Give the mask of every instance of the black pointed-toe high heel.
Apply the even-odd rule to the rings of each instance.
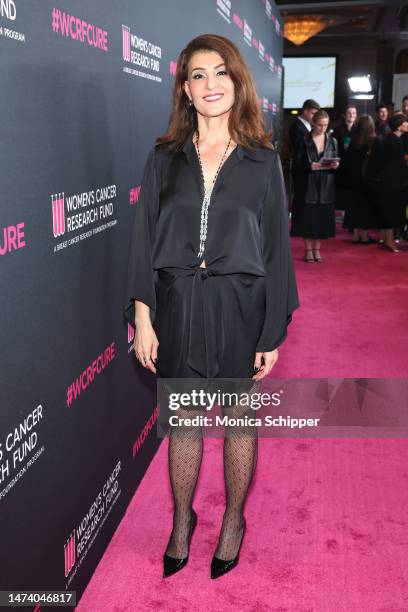
[[[239,548],[236,557],[230,560],[224,560],[220,559],[214,555],[211,562],[211,578],[214,579],[219,577],[225,574],[230,571],[238,564],[240,551],[244,537],[246,529],[246,521],[244,517],[243,521],[244,523],[242,536]]]
[[[184,558],[175,558],[170,556],[165,553],[163,557],[163,577],[167,577],[172,575],[179,571],[186,565],[188,561],[189,555]],[[194,509],[192,511],[193,515],[189,538],[189,547],[190,547],[192,536],[197,523],[197,515]]]

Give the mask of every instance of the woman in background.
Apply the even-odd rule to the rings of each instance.
[[[336,139],[338,144],[338,154],[340,158],[340,165],[335,175],[336,193],[336,210],[343,210],[343,216],[347,206],[348,198],[347,176],[345,170],[348,151],[351,141],[356,129],[357,121],[357,109],[354,104],[347,105],[343,114],[341,122],[334,128],[333,135]]]
[[[377,223],[375,203],[375,194],[373,190],[374,183],[369,179],[369,164],[373,147],[380,143],[376,137],[374,120],[368,115],[361,115],[357,123],[343,167],[343,172],[345,179],[345,185],[347,189],[347,203],[343,226],[353,232],[352,242],[366,244],[375,242],[375,240],[368,236],[368,229],[378,227]]]
[[[302,144],[298,149],[294,164],[299,175],[299,197],[293,201],[291,233],[292,236],[300,236],[304,238],[305,250],[304,258],[306,262],[323,262],[324,260],[320,253],[320,240],[335,237],[335,194],[334,171],[339,166],[337,140],[327,131],[329,123],[329,114],[323,110],[318,110],[313,117],[311,133],[307,134]],[[331,162],[326,160],[330,158],[335,158]]]
[[[389,120],[390,134],[384,138],[383,143],[380,200],[379,206],[384,239],[384,246],[389,250],[396,253],[400,252],[395,241],[394,228],[403,228],[406,222],[406,217],[408,174],[408,167],[405,160],[403,144],[401,139],[402,135],[408,131],[408,117],[402,113],[393,115]]]

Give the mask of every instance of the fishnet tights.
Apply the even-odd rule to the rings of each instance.
[[[256,468],[258,451],[258,435],[256,427],[246,426],[231,426],[225,428],[225,435],[223,451],[225,484],[226,490],[226,507],[215,554],[219,559],[228,560],[234,558],[238,552],[243,532],[243,512],[248,490]],[[203,438],[201,426],[171,426],[168,451],[169,471],[174,503],[173,527],[166,551],[167,555],[177,558],[185,558],[188,554],[189,536],[192,523],[192,503],[203,455]],[[242,407],[235,406],[225,409],[229,417],[245,416]],[[191,410],[186,411],[180,410],[179,417],[192,417],[202,413]]]
[[[258,434],[256,426],[236,426],[226,426],[223,451],[224,465],[224,475],[226,491],[226,506],[219,538],[215,552],[215,556],[223,560],[231,560],[237,555],[243,534],[243,513],[248,491],[256,468],[258,452]],[[243,416],[242,407],[235,406],[224,410],[230,417]],[[250,416],[254,416],[252,410]]]
[[[168,452],[169,471],[174,503],[173,528],[166,551],[167,555],[177,558],[183,558],[187,556],[190,530],[192,523],[192,502],[201,464],[203,451],[203,439],[201,426],[170,426],[170,432]],[[181,418],[192,418],[198,414],[195,410],[179,410],[177,415]]]

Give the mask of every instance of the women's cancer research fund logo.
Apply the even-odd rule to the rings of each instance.
[[[16,0],[0,0],[0,18],[7,20],[11,22],[15,22],[17,15],[17,7]],[[11,39],[16,41],[26,43],[26,36],[24,32],[17,31],[8,27],[7,26],[7,21],[3,22],[0,22],[0,37]]]
[[[121,494],[121,490],[119,481],[121,475],[122,463],[121,459],[118,459],[112,471],[105,477],[104,482],[100,489],[96,494],[90,506],[85,509],[85,513],[80,522],[71,532],[64,545],[64,574],[67,579],[67,586],[71,583],[76,574],[101,531],[107,518],[117,502]]]
[[[134,65],[135,67],[124,65],[123,71],[134,76],[156,81],[162,83],[162,78],[160,74],[161,68],[162,48],[154,42],[147,40],[132,32],[128,26],[122,24],[122,57],[123,61]]]
[[[82,193],[66,196],[64,192],[56,193],[51,195],[52,229],[54,239],[65,237],[67,238],[54,245],[54,253],[75,244],[117,224],[114,206],[116,202],[117,191],[116,184],[100,187]]]
[[[64,197],[64,193],[60,194],[55,194],[51,196],[52,203],[53,225],[53,233],[55,238],[59,237],[65,233],[65,212]]]

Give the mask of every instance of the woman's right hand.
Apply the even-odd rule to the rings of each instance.
[[[135,330],[134,345],[133,345],[136,357],[144,367],[156,374],[156,368],[154,363],[157,358],[157,351],[159,344],[156,334],[151,323],[135,323]]]
[[[321,164],[318,162],[313,161],[312,163],[311,161],[311,170],[316,170],[321,169]]]

